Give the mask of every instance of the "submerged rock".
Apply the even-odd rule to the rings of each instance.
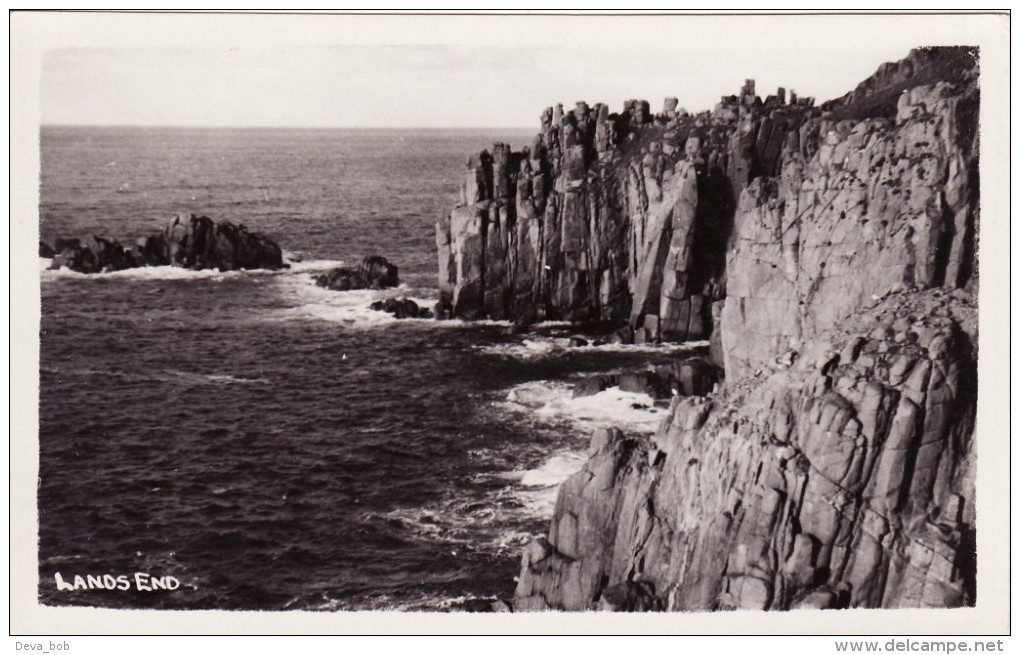
[[[370,256],[365,258],[357,269],[338,267],[314,278],[318,286],[340,291],[367,289],[379,289],[399,286],[398,267],[381,256]]]
[[[370,309],[389,313],[400,319],[407,318],[423,318],[421,319],[433,318],[432,312],[426,308],[418,306],[414,301],[406,298],[400,299],[391,298],[383,301],[378,301],[371,304]]]
[[[512,612],[514,611],[513,605],[508,601],[500,599],[484,598],[467,598],[469,599],[459,600],[451,604],[448,608],[451,611],[460,611],[470,613],[489,613]]]

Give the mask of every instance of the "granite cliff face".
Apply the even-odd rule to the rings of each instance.
[[[898,99],[895,117],[857,120],[822,119],[804,125],[800,146],[794,138],[782,152],[782,165],[776,176],[756,178],[740,197],[733,239],[727,253],[727,294],[721,325],[728,374],[740,378],[778,349],[799,348],[803,340],[838,323],[875,294],[898,288],[965,287],[975,274],[974,237],[977,218],[976,146],[976,88],[944,82],[904,89]]]
[[[711,610],[858,607],[945,607],[974,603],[975,576],[973,510],[976,310],[964,293],[937,289],[921,293],[896,292],[816,339],[794,359],[782,357],[747,379],[730,382],[714,396],[676,399],[653,439],[630,438],[617,432],[600,431],[593,435],[588,464],[562,486],[548,536],[535,539],[526,549],[516,593],[517,609]]]
[[[690,116],[671,98],[655,117],[644,102],[630,101],[618,116],[603,106],[547,109],[533,147],[517,154],[502,144],[469,160],[462,204],[437,226],[442,313],[455,316],[509,318],[524,323],[547,318],[628,322],[636,341],[711,339],[713,361],[725,368],[726,382],[714,395],[673,399],[668,416],[652,440],[604,430],[594,434],[587,466],[563,485],[548,536],[534,540],[525,551],[515,600],[517,609],[703,610],[741,608],[956,606],[975,602],[973,439],[976,394],[978,190],[977,55],[973,48],[929,48],[883,67],[846,96],[820,105],[781,90],[762,101],[749,80],[739,95],[724,97],[713,111]]]
[[[872,294],[895,286],[966,285],[974,274],[977,184],[976,125],[978,96],[975,52],[964,47],[914,50],[904,61],[886,65],[847,96],[821,106],[781,89],[761,101],[750,79],[738,95],[723,97],[713,111],[690,115],[667,98],[662,113],[653,116],[646,101],[628,101],[621,114],[610,114],[606,105],[547,108],[533,146],[516,153],[503,143],[469,158],[459,206],[437,224],[441,316],[508,318],[524,323],[545,319],[628,321],[639,339],[677,341],[706,338],[719,325],[720,301],[732,297],[727,314],[732,344],[756,348],[759,338],[777,347],[832,324]],[[739,366],[755,358],[746,349],[726,364]]]

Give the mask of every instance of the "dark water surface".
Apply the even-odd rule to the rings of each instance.
[[[243,222],[274,237],[298,262],[286,273],[213,273],[161,268],[94,276],[44,270],[42,280],[39,521],[40,597],[43,603],[133,607],[260,609],[433,609],[465,597],[512,595],[521,544],[545,528],[556,481],[578,466],[587,436],[562,388],[543,388],[583,372],[646,361],[647,352],[566,350],[554,336],[507,336],[500,325],[397,321],[366,308],[371,301],[390,295],[435,300],[434,221],[453,205],[466,155],[503,138],[520,148],[530,135],[453,131],[151,129],[47,127],[42,132],[41,236],[101,234],[127,242],[158,229],[177,210]],[[314,287],[310,273],[376,252],[399,264],[404,285],[399,291],[337,293]],[[54,576],[135,574],[172,575],[182,583],[177,591],[57,591]],[[510,389],[535,382],[559,412],[521,413],[506,401]]]

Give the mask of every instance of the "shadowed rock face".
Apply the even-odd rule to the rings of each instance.
[[[665,114],[649,120],[633,104],[612,126],[612,153],[599,155],[584,180],[588,246],[604,218],[626,237],[595,243],[624,253],[619,269],[601,259],[599,274],[621,282],[616,296],[561,295],[629,320],[631,328],[662,339],[694,338],[691,316],[698,315],[715,364],[725,364],[726,384],[706,396],[676,397],[654,438],[639,438],[613,431],[596,431],[585,468],[562,485],[550,531],[525,548],[515,604],[518,609],[688,610],[865,607],[950,607],[975,603],[974,426],[976,398],[978,183],[976,55],[967,48],[915,50],[905,61],[886,65],[849,95],[818,108],[786,91],[760,101],[750,81],[687,132],[681,157],[667,151],[658,128],[682,131],[691,117],[668,101]],[[472,210],[483,225],[492,205],[474,203]],[[567,196],[548,193],[543,217]],[[537,294],[558,312],[574,306]],[[601,205],[591,195],[595,189],[614,202]],[[450,287],[456,312],[459,276]],[[451,231],[451,252],[461,247]],[[477,276],[485,288],[488,267]]]
[[[117,241],[96,236],[88,239],[57,239],[52,249],[45,243],[40,243],[40,256],[52,256],[52,269],[66,268],[83,273],[107,272],[145,266],[173,265],[196,269],[217,269],[222,271],[244,269],[278,269],[284,267],[281,249],[275,242],[257,233],[250,232],[242,225],[224,221],[217,223],[204,216],[183,213],[174,217],[162,231],[141,239],[132,247],[124,247]]]

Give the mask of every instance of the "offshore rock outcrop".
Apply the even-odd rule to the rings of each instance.
[[[181,213],[174,217],[162,231],[140,239],[131,247],[125,247],[115,240],[96,236],[86,239],[56,239],[54,246],[40,242],[40,256],[52,257],[51,269],[67,268],[82,273],[108,272],[146,266],[159,266],[172,265],[195,269],[217,269],[223,271],[245,269],[279,269],[285,267],[280,247],[272,240],[260,234],[248,231],[245,226],[225,221],[217,223],[206,217],[188,213]]]
[[[336,267],[323,274],[314,277],[317,285],[334,290],[341,291],[364,289],[379,289],[399,286],[399,268],[381,256],[373,255],[365,258],[357,269],[342,267]]]
[[[526,547],[514,605],[518,609],[692,610],[958,606],[975,603],[974,501],[977,313],[976,306],[979,211],[977,50],[962,47],[918,49],[901,62],[885,65],[846,96],[820,105],[781,90],[762,101],[750,82],[711,111],[691,116],[668,98],[661,115],[651,116],[646,102],[628,102],[623,113],[611,116],[604,107],[547,110],[534,147],[518,154],[501,145],[472,159],[462,204],[438,228],[441,291],[449,314],[515,319],[626,320],[635,340],[710,339],[712,361],[725,369],[726,383],[710,394],[673,397],[668,417],[651,440],[612,431],[596,431],[585,468],[562,485],[550,531]]]
[[[399,319],[410,318],[428,319],[433,318],[433,314],[429,309],[420,306],[412,300],[407,298],[398,299],[394,298],[390,298],[385,300],[375,302],[370,305],[370,309],[390,313]]]

